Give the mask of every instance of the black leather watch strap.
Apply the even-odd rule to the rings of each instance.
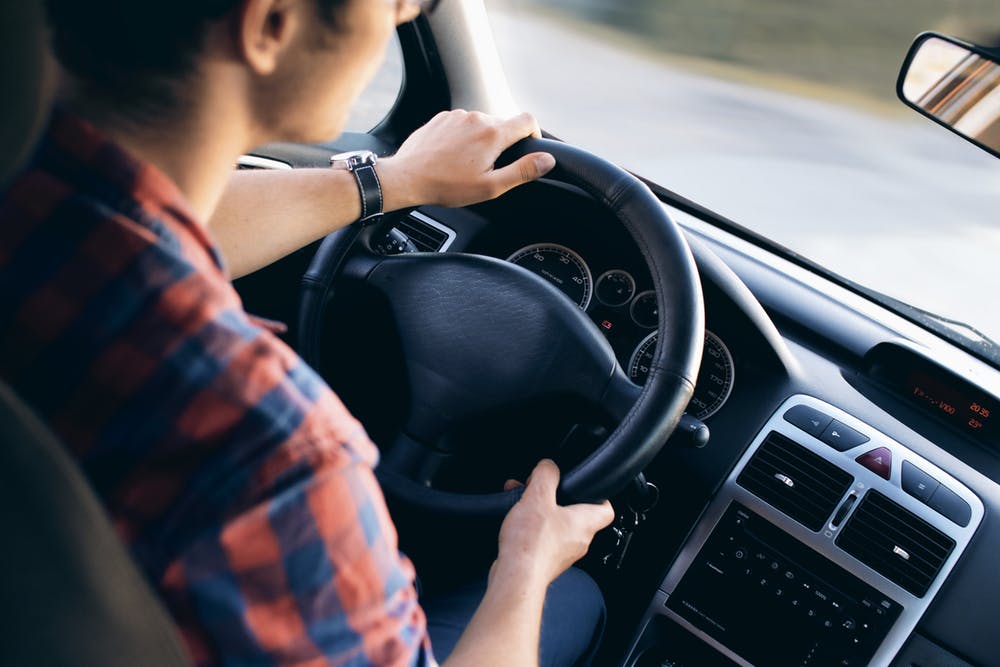
[[[384,204],[382,190],[374,165],[363,165],[353,169],[352,172],[357,182],[361,199],[361,215],[358,221],[363,225],[373,225],[381,219]]]

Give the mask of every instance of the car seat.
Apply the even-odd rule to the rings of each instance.
[[[0,599],[5,603],[0,618],[0,665],[38,665],[48,667],[107,667],[111,666],[178,667],[190,665],[170,619],[129,556],[90,487],[63,446],[8,386],[0,384],[0,549]]]
[[[43,667],[180,667],[190,665],[169,616],[127,553],[99,502],[66,449],[8,386],[0,382],[0,602],[0,666],[37,665]],[[0,189],[30,152],[47,117],[53,69],[46,53],[41,2],[0,2],[0,85],[4,92],[3,121],[0,125]]]

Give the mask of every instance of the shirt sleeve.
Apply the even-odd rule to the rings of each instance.
[[[310,421],[316,426],[305,425],[274,454],[258,475],[257,486],[276,491],[230,518],[185,549],[167,568],[160,586],[180,622],[180,628],[194,660],[200,665],[217,664],[293,667],[318,667],[322,665],[435,665],[426,631],[426,621],[416,598],[413,566],[398,550],[396,534],[371,467],[375,449],[358,424],[343,442],[313,440],[342,407],[331,393],[318,403]]]
[[[255,667],[315,667],[333,665],[433,666],[424,613],[417,602],[412,564],[398,551],[398,538],[373,471],[379,454],[362,427],[320,377],[284,343],[249,320],[227,286],[194,288],[206,282],[202,274],[194,274],[176,286],[169,307],[190,318],[198,313],[197,333],[184,339],[196,349],[170,393],[181,406],[164,419],[170,433],[130,478],[129,510],[164,504],[166,496],[151,481],[154,468],[184,472],[182,488],[161,521],[150,523],[140,542],[146,546],[154,534],[166,545],[158,585],[198,665],[251,665]],[[169,401],[147,402],[153,412],[162,412]]]

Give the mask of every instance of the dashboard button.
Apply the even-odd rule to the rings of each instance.
[[[939,486],[938,481],[909,462],[905,460],[902,464],[902,488],[909,494],[915,497],[926,504]]]
[[[783,418],[788,422],[792,424],[815,437],[819,437],[830,423],[833,418],[811,407],[804,405],[798,405],[791,408],[784,413]]]
[[[891,464],[892,458],[891,451],[883,447],[879,447],[857,457],[856,461],[869,470],[887,480],[891,478]]]
[[[971,518],[971,507],[955,493],[943,485],[939,485],[931,497],[927,504],[934,509],[955,523],[963,527],[967,526]]]
[[[822,441],[836,449],[843,452],[869,441],[869,437],[836,420],[832,420],[829,426],[827,426],[820,437]]]

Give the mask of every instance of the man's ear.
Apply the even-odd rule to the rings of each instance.
[[[269,75],[276,70],[282,54],[293,39],[299,17],[297,13],[296,0],[244,0],[238,20],[237,33],[237,47],[240,54],[255,73],[261,75]]]

